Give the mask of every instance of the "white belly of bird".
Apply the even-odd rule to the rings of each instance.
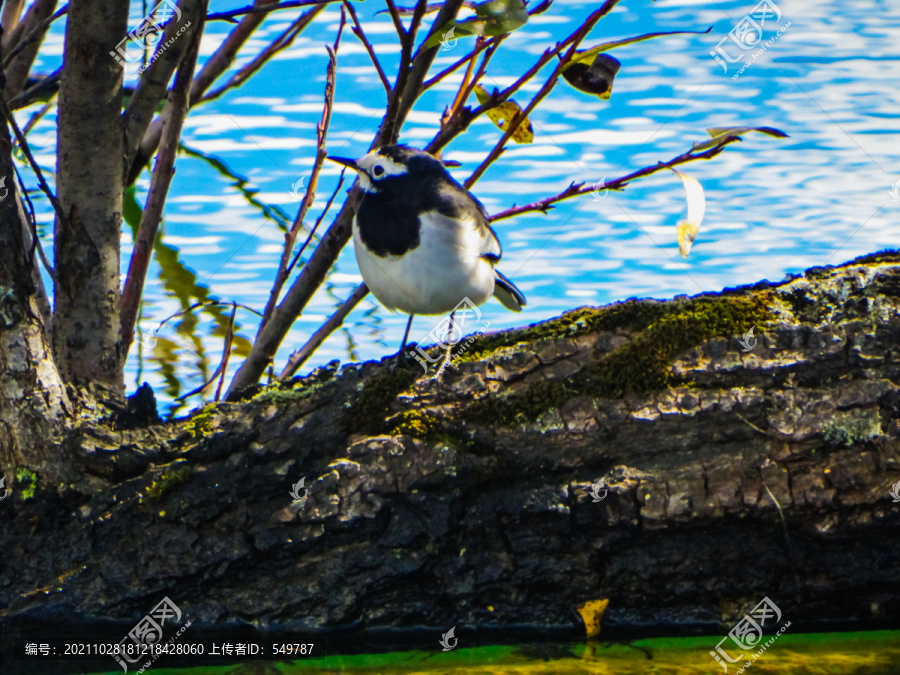
[[[494,292],[494,267],[482,257],[484,243],[472,225],[454,223],[445,217],[432,212],[423,216],[419,246],[401,256],[379,257],[369,252],[362,243],[355,217],[353,225],[354,248],[361,274],[369,289],[385,307],[408,314],[425,315],[445,314],[451,312],[465,299],[477,306],[487,301]]]

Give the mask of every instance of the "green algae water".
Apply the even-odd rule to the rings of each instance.
[[[632,675],[652,673],[657,675],[734,674],[746,663],[743,673],[793,675],[842,675],[846,674],[893,675],[900,673],[900,630],[840,633],[783,634],[757,660],[728,665],[728,673],[708,654],[723,637],[658,638],[622,643],[595,642],[579,643],[542,643],[455,649],[448,652],[414,651],[313,658],[288,662],[263,661],[214,667],[166,668],[162,660],[147,671],[160,675],[272,675],[294,673],[365,675]],[[109,670],[109,675],[122,671]]]

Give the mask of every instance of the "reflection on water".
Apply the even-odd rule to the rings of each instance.
[[[897,220],[900,204],[889,191],[900,175],[900,143],[896,143],[900,105],[898,44],[900,40],[900,5],[883,1],[780,3],[781,24],[790,26],[735,80],[740,63],[725,63],[716,51],[737,49],[724,38],[755,8],[753,2],[674,0],[655,4],[623,2],[601,23],[587,45],[650,31],[713,29],[708,35],[673,36],[615,50],[623,64],[609,102],[577,92],[564,84],[532,115],[535,143],[511,148],[473,189],[492,212],[531,201],[564,188],[570,182],[614,177],[684,152],[712,126],[770,125],[790,133],[788,140],[752,135],[714,160],[683,167],[705,186],[708,212],[688,260],[679,257],[674,227],[685,211],[680,181],[667,171],[600,199],[586,197],[564,203],[547,215],[532,214],[497,224],[505,252],[503,269],[529,297],[527,311],[519,317],[490,302],[485,319],[496,329],[532,322],[581,304],[602,304],[633,296],[670,297],[768,279],[898,244]],[[339,14],[329,7],[305,34],[242,88],[196,110],[186,122],[184,143],[200,152],[213,154],[249,183],[258,202],[293,217],[299,207],[291,189],[309,173],[314,151],[314,128],[320,114],[326,59],[324,43],[333,39]],[[165,237],[214,297],[263,308],[280,253],[284,234],[275,217],[265,217],[228,178],[198,157],[183,154],[166,212]],[[347,30],[343,39],[329,153],[354,156],[364,154],[380,119],[385,94],[361,45]],[[488,70],[488,84],[509,84],[548,44],[571,31],[592,4],[557,0],[550,10],[511,36]],[[346,358],[351,345],[360,358],[376,358],[395,351],[406,318],[386,312],[369,298],[348,318],[347,329],[328,340],[308,366]],[[276,370],[360,280],[351,249],[346,249],[328,288],[321,291],[293,327],[276,363]],[[401,141],[422,145],[436,133],[441,109],[451,101],[462,75],[455,75],[426,93],[404,130]],[[447,156],[464,164],[453,173],[465,179],[500,132],[484,118],[448,148]],[[388,73],[397,67],[393,27],[377,1],[357,8]],[[181,308],[157,277],[157,268],[148,280],[142,328],[148,330]],[[271,16],[234,67],[240,67],[292,20],[294,10]],[[40,163],[52,166],[54,120],[48,117],[31,134]],[[338,167],[327,166],[310,220],[314,220],[336,183]],[[202,52],[209,55],[231,26],[214,21]],[[455,61],[470,42],[460,37],[455,48],[438,54],[436,69]],[[208,362],[216,366],[223,330],[205,341]],[[188,338],[163,330],[159,336],[173,340],[175,350],[196,351]],[[256,316],[239,312],[241,335],[253,339]],[[43,63],[50,72],[62,48],[57,33]],[[146,363],[142,375],[158,390],[163,379]],[[428,334],[432,321],[418,317],[413,333]],[[139,185],[138,202],[143,203],[149,183],[145,176]],[[134,352],[128,367],[132,387],[138,366]],[[245,4],[221,0],[215,9]]]

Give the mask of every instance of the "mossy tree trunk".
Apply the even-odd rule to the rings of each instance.
[[[900,475],[900,254],[894,251],[788,280],[670,302],[638,301],[570,312],[555,320],[482,338],[438,381],[422,376],[417,366],[391,368],[388,362],[321,369],[286,386],[254,391],[243,400],[204,409],[181,421],[135,429],[88,423],[66,441],[65,453],[84,475],[67,485],[41,482],[29,500],[19,492],[0,504],[0,621],[30,620],[56,626],[68,619],[114,619],[127,629],[167,594],[199,629],[246,621],[265,629],[310,630],[430,627],[475,635],[514,625],[579,633],[575,604],[609,597],[605,634],[701,628],[715,632],[767,595],[796,627],[838,619],[864,625],[900,615],[900,509],[888,492]],[[603,476],[608,489],[597,502],[589,490]]]

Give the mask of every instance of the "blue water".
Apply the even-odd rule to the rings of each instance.
[[[532,214],[496,224],[505,251],[501,268],[528,295],[527,311],[517,316],[491,301],[482,316],[495,329],[532,323],[584,304],[599,305],[634,296],[670,297],[781,277],[814,265],[834,264],[880,248],[900,246],[899,202],[889,192],[900,176],[900,55],[900,5],[883,1],[779,2],[780,20],[764,24],[763,43],[791,24],[738,79],[739,62],[724,70],[709,54],[756,3],[624,0],[591,34],[586,46],[648,32],[713,28],[709,34],[667,37],[614,50],[622,65],[609,102],[578,92],[562,82],[532,116],[535,143],[511,148],[472,189],[492,213],[555,193],[571,182],[612,178],[678,155],[706,137],[705,127],[768,125],[789,133],[785,140],[752,133],[714,160],[681,167],[705,186],[707,206],[702,229],[687,260],[679,257],[675,227],[685,212],[684,192],[678,178],[667,170],[598,200],[588,196],[565,202],[547,215]],[[300,203],[291,197],[292,185],[310,174],[325,77],[325,44],[333,42],[340,14],[334,4],[289,48],[240,89],[194,110],[185,125],[184,143],[222,160],[259,190],[258,199],[294,215]],[[263,309],[282,249],[283,234],[204,161],[182,156],[165,212],[165,239],[216,297]],[[347,156],[363,155],[378,127],[386,94],[362,46],[348,29],[343,36],[329,153]],[[595,4],[556,0],[551,9],[509,37],[489,68],[487,84],[508,85],[551,43],[572,32]],[[377,358],[396,351],[406,318],[384,311],[370,295],[306,365],[312,367],[336,359]],[[276,370],[360,280],[352,249],[345,249],[329,282],[295,324],[276,360]],[[440,112],[454,98],[461,72],[427,93],[409,118],[400,140],[421,147],[437,132]],[[453,173],[463,181],[501,134],[487,119],[479,119],[444,154],[464,165]],[[377,0],[355,4],[387,73],[393,78],[398,59],[393,26]],[[142,327],[150,331],[179,308],[150,269]],[[296,16],[299,10],[286,10],[269,17],[236,64],[243,66]],[[32,131],[30,138],[41,165],[53,170],[56,120],[50,115]],[[336,184],[338,167],[327,166],[308,222],[313,222]],[[40,58],[48,73],[57,66],[63,47],[59,26]],[[210,55],[231,27],[223,21],[209,25],[200,58]],[[433,72],[457,60],[472,42],[461,38],[454,48],[440,53]],[[241,335],[253,339],[256,317],[244,311],[238,313]],[[434,321],[424,316],[413,325],[412,339],[425,340]],[[145,362],[141,376],[159,391],[162,381],[152,362]],[[178,372],[190,388],[200,380],[188,357]],[[203,339],[214,367],[221,349],[221,337]],[[139,368],[133,348],[126,381],[133,390]],[[187,356],[194,346],[163,327],[159,335],[179,341]],[[212,11],[242,6],[244,2],[212,0]],[[122,270],[127,270],[131,233],[124,232]],[[45,201],[35,204],[45,224],[51,220]],[[138,200],[144,202],[150,179],[140,179]],[[516,96],[523,105],[538,83]],[[135,21],[141,16],[140,3],[132,3]],[[17,114],[24,123],[32,110]]]

